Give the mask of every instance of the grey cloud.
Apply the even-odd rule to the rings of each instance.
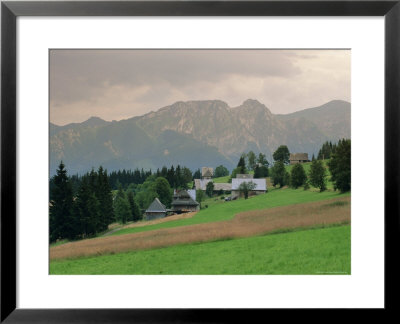
[[[172,86],[181,86],[188,83],[204,80],[217,82],[232,74],[242,74],[258,76],[291,76],[300,72],[287,57],[276,51],[210,50],[103,50],[52,50],[50,62],[51,98],[55,101],[76,101],[96,96],[100,90],[110,85],[121,84],[132,85],[155,84],[167,82]]]

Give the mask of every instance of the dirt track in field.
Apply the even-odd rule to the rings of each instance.
[[[247,237],[281,230],[339,223],[350,223],[350,197],[336,199],[258,210],[239,213],[232,220],[210,223],[193,225],[114,236],[103,237],[68,243],[50,248],[50,260],[118,253],[128,251],[150,249],[197,242],[206,242],[221,239]]]

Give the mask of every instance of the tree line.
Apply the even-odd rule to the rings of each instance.
[[[173,165],[170,168],[164,167],[153,173],[151,169],[146,171],[142,169],[128,170],[122,169],[124,170],[113,171],[109,173],[108,178],[109,183],[112,190],[117,190],[121,187],[125,190],[133,184],[138,185],[143,184],[149,177],[153,175],[167,179],[171,187],[174,188],[189,189],[188,186],[195,176],[189,168],[177,165],[176,169]],[[70,184],[75,195],[85,175],[81,176],[77,174],[69,177]],[[53,176],[50,180],[50,191],[54,184]],[[200,174],[199,179],[201,175],[199,169],[196,172]]]
[[[254,175],[254,178],[263,178],[269,176],[269,163],[267,159],[265,154],[259,152],[258,157],[252,150],[247,153],[243,153],[240,157],[236,168],[232,170],[231,176],[230,183],[232,178],[234,178],[239,174],[246,174],[252,171]]]
[[[288,148],[282,144],[273,155],[275,161],[271,171],[272,182],[274,187],[278,185],[281,187],[288,185],[294,188],[303,186],[305,190],[312,186],[321,190],[321,192],[327,190],[327,170],[322,160],[328,157],[330,160],[327,164],[331,174],[331,180],[334,185],[334,189],[343,192],[351,190],[351,139],[341,139],[336,145],[329,142],[324,143],[318,154],[318,159],[313,159],[311,165],[308,175],[306,173],[302,164],[295,164],[291,169],[290,173],[285,169],[285,164],[288,164],[290,154]]]

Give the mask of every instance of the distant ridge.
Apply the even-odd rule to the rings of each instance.
[[[306,109],[285,115],[274,115],[265,105],[254,99],[248,99],[240,106],[231,108],[222,100],[181,101],[146,114],[119,121],[108,122],[94,116],[81,123],[72,123],[64,126],[50,125],[50,173],[53,174],[61,158],[71,173],[81,173],[102,165],[109,170],[141,168],[154,169],[178,164],[187,166],[193,170],[205,166],[217,167],[221,163],[231,169],[235,166],[241,153],[251,151],[264,153],[271,160],[272,153],[280,144],[288,145],[290,152],[307,152],[310,156],[317,153],[323,141],[336,141],[341,138],[350,138],[351,133],[350,124],[351,104],[341,100],[331,101],[318,107]]]

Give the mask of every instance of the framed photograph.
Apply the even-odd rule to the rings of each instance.
[[[2,46],[1,142],[1,320],[7,322],[140,322],[197,321],[232,322],[240,314],[264,312],[270,309],[361,308],[394,309],[391,297],[398,283],[392,261],[397,252],[399,228],[399,110],[400,4],[396,1],[148,1],[36,2],[4,1],[1,6]]]

